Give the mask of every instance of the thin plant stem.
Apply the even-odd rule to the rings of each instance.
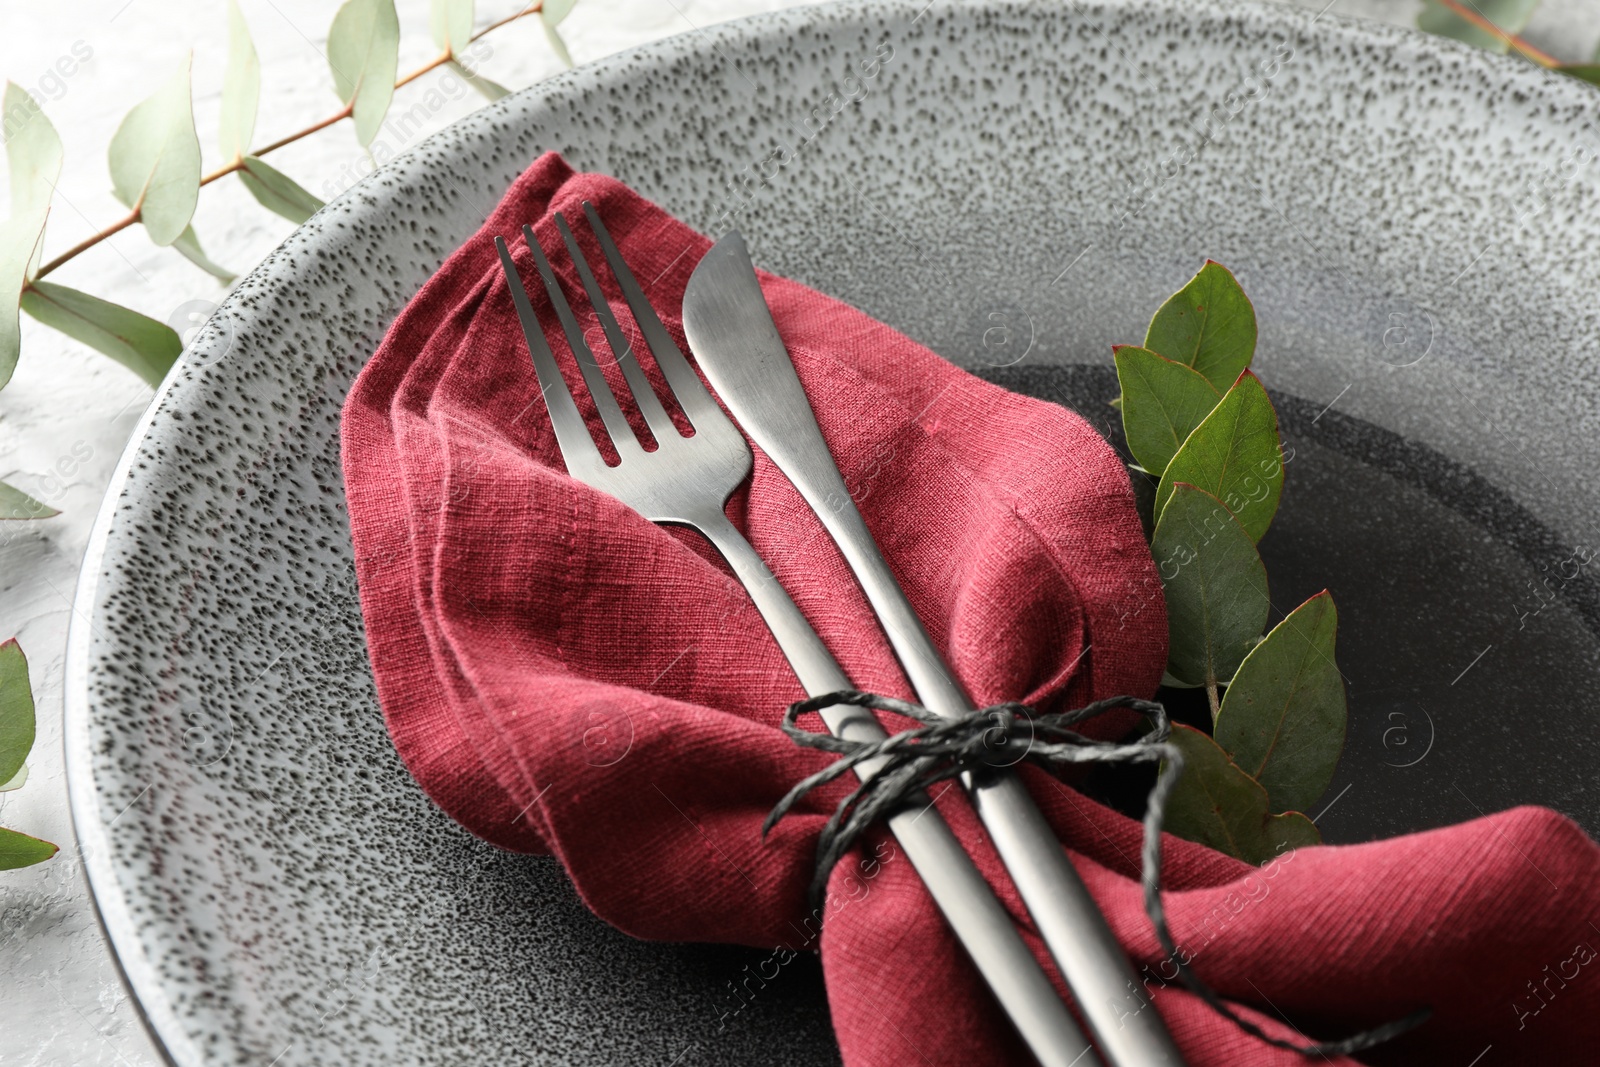
[[[1555,68],[1563,65],[1561,60],[1535,47],[1516,35],[1504,31],[1481,13],[1456,0],[1436,0],[1440,5],[1476,27],[1496,36],[1521,55],[1542,67]]]
[[[41,266],[34,278],[42,278],[84,252],[141,220],[141,206],[136,206],[127,216],[81,241]],[[352,117],[354,105],[347,105],[339,111],[320,121],[251,152],[249,156],[258,158]],[[427,73],[456,59],[455,50],[447,48],[443,53],[396,81],[395,89],[401,88]],[[471,43],[504,26],[541,11],[543,0],[535,1],[512,15],[491,24],[471,36],[466,43]],[[245,156],[241,156],[201,177],[199,184],[204,186],[243,169]],[[32,287],[30,281],[24,288]]]
[[[259,157],[276,150],[344,120],[353,114],[353,105],[348,105],[338,112],[298,132],[288,135],[249,154]],[[229,167],[225,167],[202,178],[201,183],[203,185],[215,180],[239,166],[241,160],[236,160]]]

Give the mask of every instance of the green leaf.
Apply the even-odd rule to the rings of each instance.
[[[56,845],[30,836],[6,829],[0,828],[0,870],[9,870],[22,868],[48,860],[59,851]]]
[[[186,224],[177,237],[171,242],[171,246],[191,262],[224,283],[231,283],[237,274],[212,261],[205,253],[191,224]],[[113,190],[113,195],[131,209],[134,202],[119,190]]]
[[[173,328],[131,310],[79,291],[38,280],[22,296],[22,308],[37,320],[94,348],[133,370],[152,386],[159,385],[182,350],[182,342]]]
[[[1346,700],[1343,679],[1335,663],[1336,607],[1327,590],[1307,600],[1279,623],[1244,659],[1228,688],[1215,723],[1215,739],[1237,764],[1265,787],[1273,810],[1304,810],[1322,796],[1332,779],[1343,745],[1346,729]]]
[[[248,153],[258,113],[260,86],[260,64],[249,30],[236,0],[229,0],[229,51],[221,98],[221,111],[218,134],[221,157],[227,164],[236,161]]]
[[[192,225],[186,227],[171,246],[190,261],[226,284],[234,280],[237,274],[215,263],[207,257],[200,245]]]
[[[15,369],[20,353],[21,338],[18,308],[22,300],[30,265],[35,260],[37,251],[42,242],[43,218],[38,219],[37,226],[31,218],[12,218],[0,224],[0,388],[8,383]]]
[[[270,210],[298,224],[303,223],[325,204],[288,177],[256,157],[247,157],[239,174],[244,185],[261,204]]]
[[[20,354],[21,338],[18,308],[25,285],[38,266],[51,197],[61,169],[62,149],[60,138],[37,102],[24,90],[8,81],[0,98],[3,115],[11,201],[11,217],[0,224],[0,388],[9,382]]]
[[[1289,849],[1322,843],[1319,832],[1310,820],[1298,812],[1276,815],[1269,812],[1267,793],[1263,787],[1237,767],[1208,735],[1180,723],[1173,727],[1171,741],[1181,751],[1185,767],[1169,799],[1164,829],[1259,866]]]
[[[1589,83],[1600,85],[1600,63],[1593,63],[1589,64],[1567,64],[1554,68],[1559,72]]]
[[[348,0],[338,9],[329,32],[327,53],[340,100],[351,106],[358,142],[364,146],[371,144],[382,124],[393,95],[398,61],[399,24],[393,0]]]
[[[0,782],[8,781],[20,772],[35,740],[35,709],[29,681],[27,661],[17,641],[14,637],[0,645]]]
[[[167,83],[129,112],[110,141],[109,158],[114,191],[122,202],[137,209],[152,241],[159,246],[170,245],[180,237],[192,218],[198,196],[200,177],[200,151],[192,115],[190,93],[190,60],[186,58],[180,70]]]
[[[1192,431],[1167,466],[1157,490],[1155,513],[1159,521],[1174,484],[1183,481],[1204,490],[1222,501],[1257,542],[1270,526],[1282,493],[1283,468],[1276,414],[1258,378],[1246,370],[1202,423]]]
[[[489,100],[496,100],[510,94],[510,90],[491,80],[475,73],[453,59],[446,65],[468,84]]]
[[[430,31],[435,44],[442,50],[457,54],[470,42],[474,17],[474,0],[431,0],[430,15]]]
[[[1462,18],[1434,0],[1426,0],[1424,8],[1417,16],[1417,26],[1424,31],[1466,42],[1481,48],[1503,54],[1509,50],[1509,45],[1503,36],[1489,32]],[[1539,0],[1466,0],[1466,6],[1510,35],[1520,34],[1526,27],[1539,4]]]
[[[441,49],[448,51],[455,57],[446,64],[455,74],[489,100],[495,100],[510,94],[508,89],[466,67],[459,58],[472,39],[473,11],[473,0],[431,0],[430,27],[434,41]]]
[[[1220,400],[1222,394],[1200,374],[1186,365],[1169,360],[1146,349],[1130,346],[1119,346],[1113,351],[1122,394],[1121,414],[1129,448],[1141,466],[1158,477],[1191,431],[1202,422]]]
[[[16,221],[23,236],[15,239],[27,241],[26,230],[34,233],[32,255],[24,267],[29,277],[37,267],[41,243],[36,236],[43,229],[53,193],[62,167],[63,151],[59,136],[40,106],[26,91],[8,81],[0,104],[3,108],[6,152],[8,163],[11,201],[10,218]]]
[[[1204,376],[1219,392],[1230,388],[1251,362],[1258,335],[1253,307],[1231,273],[1219,264],[1209,260],[1194,277],[1158,309],[1149,326],[1143,347],[1174,361],[1189,365]]]
[[[552,27],[559,25],[571,12],[577,4],[577,0],[547,0],[541,10],[541,18],[545,25]]]
[[[544,28],[547,39],[552,49],[564,65],[569,68],[575,65],[563,38],[553,26],[546,22]]]
[[[59,514],[59,511],[31,497],[7,483],[0,482],[0,520],[15,519],[29,520],[47,518]]]
[[[546,0],[540,11],[541,23],[552,48],[567,67],[573,67],[573,61],[563,39],[555,28],[571,13],[578,0]]]
[[[0,785],[0,792],[4,792],[15,791],[25,785],[28,778],[28,767],[25,762],[21,769],[9,780]]]
[[[1230,680],[1265,628],[1270,607],[1266,571],[1253,541],[1235,517],[1213,496],[1188,484],[1178,483],[1154,531],[1150,547],[1163,583],[1169,629],[1168,674],[1189,685],[1219,684]]]
[[[177,237],[171,242],[171,246],[191,262],[224,283],[231,283],[237,274],[211,260],[205,253],[191,224],[186,224]],[[119,189],[113,189],[113,195],[127,207],[132,208],[134,201]]]

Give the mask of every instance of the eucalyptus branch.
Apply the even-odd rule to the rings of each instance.
[[[1305,815],[1331,782],[1344,740],[1347,712],[1343,680],[1335,662],[1336,609],[1327,591],[1309,598],[1268,630],[1271,609],[1266,568],[1256,547],[1279,507],[1286,465],[1274,405],[1250,368],[1257,342],[1256,312],[1236,280],[1223,266],[1210,261],[1154,313],[1141,344],[1113,347],[1123,433],[1134,477],[1146,483],[1151,557],[1160,586],[1127,603],[1124,621],[1160,601],[1165,609],[1168,645],[1162,701],[1209,728],[1174,725],[1169,741],[1182,751],[1184,770],[1168,798],[1166,830],[1257,864],[1286,848],[1320,841],[1317,828]]]
[[[353,106],[347,105],[335,114],[297,132],[290,134],[255,151],[253,155],[260,157],[336,124],[350,117],[353,113]],[[200,184],[205,185],[237,169],[240,161],[237,157],[232,164],[202,177]],[[396,88],[406,83],[402,81],[397,83]]]
[[[126,216],[83,240],[41,266],[32,278],[24,283],[23,292],[33,288],[33,282],[48,275],[61,266],[131,225],[142,221],[142,203],[137,203]],[[331,116],[247,154],[252,157],[259,158],[352,117],[355,107],[352,101]],[[447,45],[440,55],[396,80],[394,88],[400,89],[424,75],[458,58],[455,47]],[[504,26],[542,11],[544,0],[535,0],[529,6],[478,31],[466,40],[469,44]],[[201,177],[199,183],[202,187],[244,169],[246,154],[239,154],[230,162]]]
[[[12,185],[12,216],[0,230],[0,388],[10,380],[21,351],[20,312],[115,359],[155,387],[182,353],[183,340],[173,326],[49,278],[60,267],[137,223],[157,247],[169,247],[226,284],[238,275],[208,258],[192,223],[202,188],[233,174],[262,206],[299,226],[325,205],[322,200],[261,158],[348,119],[374,167],[390,149],[379,138],[397,91],[442,66],[491,101],[510,91],[478,73],[467,62],[467,46],[513,22],[538,15],[551,48],[567,66],[572,61],[556,28],[578,0],[517,0],[525,6],[475,32],[474,0],[430,0],[429,31],[439,53],[418,68],[402,75],[397,69],[401,31],[395,0],[342,0],[325,39],[327,60],[341,108],[320,121],[251,150],[260,107],[261,64],[238,0],[227,0],[228,48],[216,135],[222,165],[205,173],[193,111],[192,54],[167,80],[126,114],[107,147],[113,192],[128,213],[40,265],[52,200],[64,161],[63,143],[39,101],[14,83],[4,86],[5,148]]]
[[[34,278],[24,281],[22,291],[26,292],[33,288],[33,281],[50,273],[58,267],[121,231],[141,221],[141,209],[136,206],[130,213],[118,221],[91,235],[45,264],[35,273]]]

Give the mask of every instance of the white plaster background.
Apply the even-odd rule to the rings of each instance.
[[[0,795],[0,823],[62,844],[61,855],[36,868],[0,874],[0,1066],[153,1067],[161,1062],[127,999],[89,906],[73,843],[62,764],[62,660],[77,570],[95,512],[129,433],[153,392],[129,371],[24,317],[22,362],[0,398],[0,476],[63,511],[61,517],[7,526],[0,540],[0,638],[17,635],[30,660],[40,726],[24,789]],[[124,213],[110,194],[104,149],[126,109],[153,90],[192,52],[196,114],[207,169],[215,165],[215,126],[226,45],[226,12],[221,0],[0,0],[0,74],[37,93],[62,136],[68,157],[50,222],[45,255],[50,258]],[[255,144],[273,140],[337,110],[322,46],[337,0],[239,0],[263,63],[262,103]],[[170,250],[154,248],[138,228],[127,230],[62,268],[53,278],[166,320],[191,302],[219,303],[226,289]],[[576,62],[728,19],[795,4],[797,0],[582,0],[563,28]],[[289,224],[259,207],[236,182],[228,178],[204,190],[194,224],[211,258],[243,274],[287,235]],[[275,153],[271,162],[326,200],[346,186],[366,159],[346,123]],[[533,19],[491,34],[482,72],[515,90],[561,69]],[[1565,60],[1588,59],[1600,38],[1600,4],[1593,0],[1546,0],[1527,37]],[[402,72],[432,57],[426,0],[399,0]],[[1411,25],[1421,0],[1332,0],[1334,13]],[[481,105],[481,98],[471,92],[443,102],[415,141]],[[439,84],[437,71],[400,91],[395,101],[408,109]],[[479,0],[479,26],[519,10],[519,0]],[[75,48],[92,55],[65,78],[51,73]],[[1329,0],[1286,0],[1319,9]]]

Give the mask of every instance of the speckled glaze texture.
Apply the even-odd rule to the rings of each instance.
[[[797,963],[730,1022],[731,983],[765,953],[634,942],[593,920],[550,861],[496,853],[433,810],[399,763],[385,735],[365,656],[339,467],[338,416],[346,390],[392,318],[537,154],[557,148],[577,167],[613,173],[705,232],[741,227],[760,264],[851,302],[967,366],[1103,363],[1110,342],[1137,340],[1152,308],[1210,256],[1235,269],[1261,314],[1261,375],[1314,410],[1326,404],[1455,458],[1568,542],[1593,544],[1598,405],[1570,361],[1594,353],[1600,273],[1595,256],[1600,98],[1592,88],[1438,39],[1248,2],[873,3],[808,8],[706,29],[588,66],[496,103],[407,153],[318,214],[242,283],[170,377],[124,459],[88,553],[69,652],[68,743],[74,813],[93,890],[128,979],[157,1037],[179,1065],[830,1063],[837,1059],[815,968]]]

